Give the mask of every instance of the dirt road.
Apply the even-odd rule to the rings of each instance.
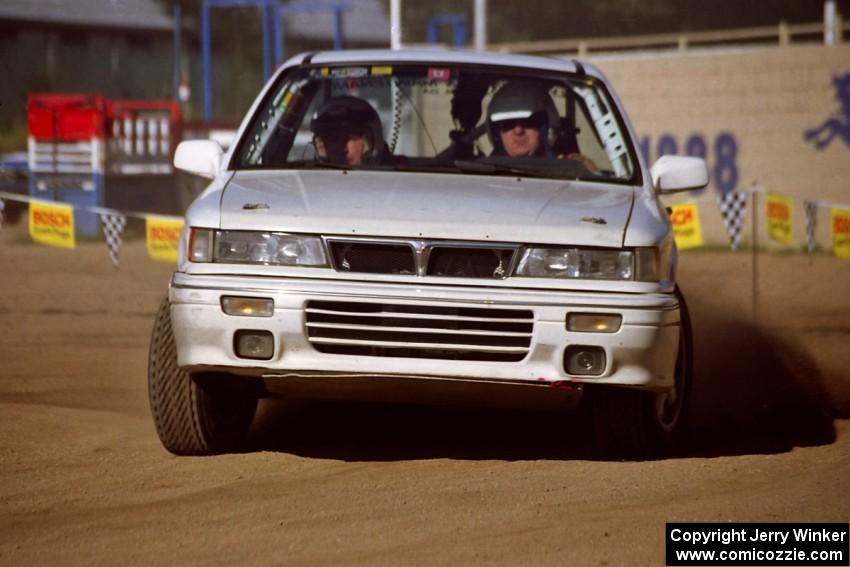
[[[477,411],[355,405],[265,403],[254,425],[252,453],[208,458],[175,458],[161,449],[148,412],[145,381],[147,346],[153,315],[172,268],[146,259],[143,241],[129,242],[121,252],[121,269],[113,270],[103,243],[82,243],[75,252],[30,245],[24,226],[2,227],[0,239],[0,563],[7,565],[176,564],[481,564],[662,565],[665,521],[849,521],[850,507],[850,262],[797,255],[762,255],[756,323],[753,319],[749,255],[696,251],[683,254],[679,279],[690,301],[696,328],[699,401],[688,453],[654,462],[610,462],[592,452],[585,422],[577,418]]]

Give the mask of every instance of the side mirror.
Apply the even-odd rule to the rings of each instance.
[[[666,155],[659,158],[652,166],[650,170],[654,187],[661,193],[671,193],[704,188],[708,183],[708,170],[705,162],[702,158]]]
[[[209,140],[189,140],[178,143],[174,157],[174,166],[179,169],[208,178],[214,178],[220,168],[222,157],[224,153],[222,148],[217,142]]]

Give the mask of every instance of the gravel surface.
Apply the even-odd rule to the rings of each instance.
[[[682,254],[679,280],[690,302],[696,333],[697,397],[688,449],[670,459],[621,463],[594,452],[583,416],[276,400],[263,402],[251,432],[251,453],[204,458],[176,458],[161,449],[149,414],[146,390],[147,347],[155,309],[167,286],[171,266],[147,260],[143,241],[129,241],[121,251],[121,268],[112,269],[104,243],[82,242],[74,252],[30,244],[24,225],[5,226],[0,232],[0,563],[8,565],[297,564],[484,564],[663,565],[665,521],[849,521],[850,506],[850,263],[826,256],[760,255],[757,305],[753,312],[751,256],[743,252],[691,251]]]

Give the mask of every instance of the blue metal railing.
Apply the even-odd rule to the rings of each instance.
[[[426,38],[429,44],[435,44],[439,43],[439,28],[443,25],[450,25],[452,29],[454,47],[462,47],[466,45],[467,41],[467,35],[466,31],[467,23],[467,17],[463,14],[445,14],[433,17],[428,21]]]
[[[281,4],[281,0],[204,0],[201,7],[202,70],[203,92],[203,118],[209,121],[212,117],[212,103],[213,97],[211,68],[212,64],[211,47],[210,10],[214,8],[257,7],[261,9],[261,19],[263,54],[263,80],[268,80],[273,72],[284,60],[284,31],[281,20],[286,14],[301,13],[329,12],[333,14],[334,30],[334,49],[343,49],[343,12],[348,10],[348,5],[340,3],[316,4]]]

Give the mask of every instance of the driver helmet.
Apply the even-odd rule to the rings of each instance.
[[[510,82],[503,85],[493,96],[488,106],[487,133],[496,155],[505,153],[501,140],[500,132],[503,127],[517,120],[529,120],[540,130],[540,139],[539,150],[548,155],[552,154],[552,147],[555,141],[556,131],[560,119],[555,104],[545,89],[539,85],[520,82]]]
[[[364,100],[350,95],[344,95],[329,99],[316,112],[312,118],[310,126],[314,136],[314,143],[320,160],[341,163],[345,163],[345,145],[352,136],[360,136],[366,141],[362,157],[362,164],[378,164],[383,156],[385,146],[380,118],[372,106]]]

